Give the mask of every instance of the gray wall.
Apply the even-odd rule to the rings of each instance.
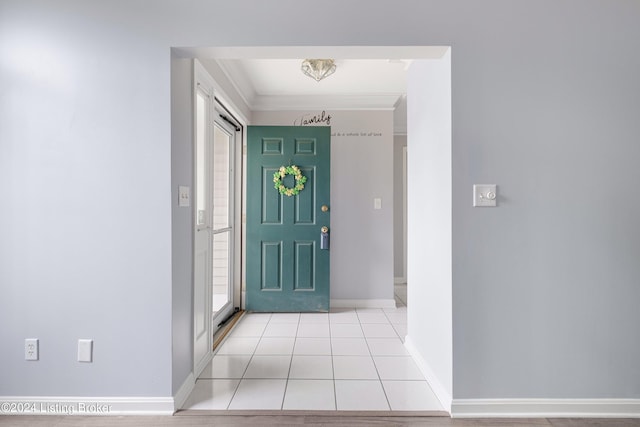
[[[172,315],[173,323],[172,344],[173,352],[172,365],[173,369],[172,382],[172,392],[176,392],[193,368],[193,316],[192,312],[193,300],[192,274],[193,256],[193,212],[191,208],[181,207],[177,204],[179,186],[187,186],[191,188],[191,196],[194,196],[193,175],[194,162],[193,137],[193,61],[189,59],[182,59],[171,57],[171,138],[172,142],[171,155],[172,227]]]
[[[640,342],[638,338],[640,282],[640,203],[635,195],[640,176],[637,160],[640,156],[640,84],[640,3],[634,0],[482,1],[443,0],[379,2],[371,9],[368,2],[331,0],[292,7],[289,1],[184,2],[159,0],[151,8],[146,1],[44,1],[4,0],[0,5],[0,242],[1,395],[169,396],[187,369],[172,377],[172,359],[185,351],[172,348],[172,335],[190,333],[171,305],[177,293],[185,305],[185,264],[181,266],[172,242],[170,47],[218,45],[452,45],[453,181],[453,398],[555,397],[640,398]],[[499,184],[498,209],[473,209],[470,203],[472,183]],[[94,364],[75,363],[76,338],[96,339]],[[25,337],[41,338],[41,361],[26,363],[22,356]],[[333,32],[308,31],[310,9],[314,19],[341,29]],[[419,325],[409,325],[410,334],[421,334]]]
[[[0,396],[167,396],[171,395],[172,343],[171,190],[170,72],[167,42],[141,34],[143,10],[133,11],[129,19],[120,18],[127,8],[104,2],[1,2],[0,7],[0,184],[2,191],[0,222]],[[77,339],[94,339],[94,363],[77,363]],[[24,361],[24,338],[40,338],[40,361]]]
[[[634,196],[640,173],[637,163],[640,158],[640,85],[637,78],[640,72],[640,3],[636,1],[514,2],[468,3],[466,29],[456,28],[452,52],[453,102],[453,203],[454,395],[458,398],[484,397],[581,398],[640,397],[640,339],[638,302],[640,298],[640,200]],[[472,208],[471,195],[473,183],[498,184],[498,209]]]
[[[403,149],[407,144],[407,139],[406,135],[394,135],[393,144],[393,204],[394,217],[393,226],[394,242],[393,246],[394,250],[394,278],[403,278],[406,280],[404,268],[404,252],[405,238],[403,228],[404,221],[403,198],[403,178],[404,174],[403,167]]]

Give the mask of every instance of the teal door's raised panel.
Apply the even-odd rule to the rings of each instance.
[[[315,242],[312,241],[304,242],[295,241],[294,244],[294,290],[314,290],[314,278]]]
[[[306,155],[316,155],[315,146],[315,139],[297,138],[295,142],[295,154]]]
[[[320,249],[321,227],[330,228],[330,214],[328,209],[322,210],[322,206],[330,206],[330,127],[319,127],[248,126],[247,137],[247,220],[246,309],[252,311],[279,312],[329,311],[329,251]],[[273,176],[281,166],[297,165],[307,180],[299,194],[291,196],[282,195],[274,186]],[[287,175],[281,182],[290,189],[296,183],[293,176]]]
[[[302,172],[307,179],[307,183],[305,183],[305,189],[295,197],[294,206],[294,224],[299,225],[311,225],[316,223],[315,216],[315,212],[316,208],[315,203],[317,182],[315,178],[315,168],[309,167],[301,167]]]
[[[261,265],[262,271],[261,278],[260,289],[265,290],[282,290],[282,242],[261,242],[262,248]]]
[[[278,168],[262,168],[262,176],[261,191],[258,196],[262,202],[260,206],[261,216],[261,224],[266,225],[282,225],[282,198],[274,198],[270,193],[274,191],[272,178],[274,173],[278,170]]]
[[[262,138],[262,154],[269,155],[279,155],[283,154],[283,140],[280,138]]]

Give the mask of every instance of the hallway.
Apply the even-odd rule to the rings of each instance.
[[[443,411],[441,406],[416,365],[404,347],[402,340],[406,334],[406,306],[402,305],[407,298],[399,299],[396,286],[397,308],[373,309],[337,308],[328,313],[248,313],[239,322],[199,378],[191,395],[182,410],[322,410]]]

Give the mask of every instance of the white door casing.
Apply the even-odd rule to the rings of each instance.
[[[211,189],[208,184],[210,180],[209,162],[206,158],[211,155],[210,148],[210,141],[212,137],[208,123],[211,123],[211,111],[210,107],[213,93],[202,85],[196,84],[195,93],[195,178],[194,259],[194,290],[193,294],[194,318],[194,374],[196,378],[204,368],[212,356],[212,302],[211,289],[213,252],[210,231],[211,214],[210,209],[211,202],[210,197]]]
[[[194,262],[193,266],[194,352],[193,374],[196,379],[213,356],[213,336],[221,322],[233,311],[235,306],[236,266],[234,262],[238,236],[235,225],[237,221],[235,192],[237,147],[236,142],[240,127],[227,116],[233,117],[218,98],[216,84],[205,69],[195,60],[194,75],[194,168]]]

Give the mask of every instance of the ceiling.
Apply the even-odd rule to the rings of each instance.
[[[250,109],[254,111],[281,110],[313,110],[317,109],[336,110],[381,109],[394,111],[394,127],[397,133],[406,133],[406,109],[407,71],[413,59],[439,58],[445,53],[447,47],[421,46],[407,47],[397,46],[375,47],[335,47],[271,47],[201,48],[181,49],[181,55],[201,58],[202,62],[215,61],[227,76]],[[337,67],[334,74],[318,82],[300,72],[303,58],[335,58]]]
[[[301,64],[304,58],[299,59],[217,59],[218,63],[228,77],[233,81],[236,88],[252,110],[313,109],[382,109],[395,110],[400,105],[399,113],[406,110],[402,105],[405,101],[406,87],[406,72],[411,61],[403,60],[373,59],[336,59],[336,72],[319,82],[301,73]],[[406,128],[406,117],[398,117],[397,128]]]
[[[411,61],[372,59],[366,60],[336,59],[336,72],[322,81],[318,82],[300,72],[303,59],[222,59],[218,61],[229,74],[235,78],[241,78],[249,85],[243,89],[247,92],[244,96],[280,96],[303,95],[311,96],[322,95],[399,95],[406,92],[406,70]]]

